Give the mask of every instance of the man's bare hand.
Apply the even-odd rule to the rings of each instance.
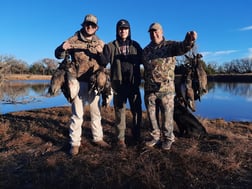
[[[191,40],[191,41],[195,41],[197,38],[197,32],[193,31],[191,31],[186,34],[189,35]]]
[[[103,51],[103,49],[101,45],[97,45],[96,47],[96,51],[99,53],[102,53]]]
[[[67,41],[65,42],[64,43],[62,47],[64,50],[67,50],[72,48],[71,44]]]

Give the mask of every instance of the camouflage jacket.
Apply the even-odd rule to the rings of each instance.
[[[175,71],[176,56],[182,55],[189,51],[195,43],[186,39],[182,42],[170,41],[166,41],[164,38],[161,43],[157,45],[153,43],[148,44],[144,49],[143,52],[144,75],[145,84],[144,85],[144,89],[146,93],[155,92],[174,93],[175,91],[174,80],[175,76],[174,69]]]
[[[81,31],[77,31],[73,36],[66,40],[71,44],[71,50],[70,48],[67,52],[62,48],[63,44],[63,43],[58,47],[56,48],[55,53],[55,57],[59,59],[65,58],[66,54],[70,54],[74,70],[72,66],[71,72],[77,72],[71,74],[75,75],[78,79],[79,80],[84,81],[88,81],[90,77],[95,71],[99,69],[100,65],[103,65],[103,61],[102,54],[98,54],[96,48],[97,45],[101,45],[103,48],[104,44],[105,43],[101,40],[95,35],[93,36],[92,40],[87,40],[83,35]]]

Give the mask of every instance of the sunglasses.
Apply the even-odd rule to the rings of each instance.
[[[119,27],[119,30],[125,30],[129,29],[129,27]]]
[[[95,23],[91,22],[87,22],[84,24],[86,27],[91,26],[93,29],[98,27],[97,26]]]

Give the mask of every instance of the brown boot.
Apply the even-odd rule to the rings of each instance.
[[[74,156],[78,154],[79,152],[79,146],[71,146],[70,153],[70,155]]]
[[[111,148],[111,145],[110,145],[106,142],[103,140],[99,140],[101,141],[97,141],[93,142],[96,143],[94,144],[102,148]]]
[[[117,146],[121,149],[125,149],[127,147],[124,140],[119,140],[117,144]]]

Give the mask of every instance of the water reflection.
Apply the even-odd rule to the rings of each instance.
[[[12,81],[6,82],[1,86],[0,87],[0,99],[1,105],[0,110],[0,114],[4,114],[10,112],[27,110],[45,108],[69,105],[61,93],[53,97],[49,97],[47,96],[47,92],[49,85],[50,81],[46,80],[31,80],[27,81]]]
[[[209,82],[208,85],[208,93],[203,96],[200,101],[196,101],[196,110],[195,115],[208,118],[223,118],[226,120],[231,120],[252,121],[252,115],[250,115],[250,111],[252,104],[252,84],[248,83],[225,83]],[[0,100],[1,105],[0,110],[0,114],[16,111],[35,109],[52,107],[61,106],[69,106],[69,104],[61,93],[54,97],[47,97],[46,95],[49,85],[50,81],[44,80],[46,81],[29,80],[31,81],[13,81],[4,83],[4,85],[0,87]],[[146,109],[144,104],[142,104],[143,110]],[[144,93],[141,89],[142,99]]]
[[[195,114],[203,117],[210,118],[223,118],[226,120],[252,121],[252,116],[250,112],[252,104],[252,83],[220,83],[214,82],[209,84],[209,92],[201,98],[201,102],[197,101],[197,111]]]
[[[28,81],[12,81],[6,82],[1,86],[0,87],[0,98],[3,104],[4,103],[26,103],[30,102],[28,100],[29,98],[31,102],[31,99],[35,100],[38,96],[43,96],[45,93],[45,89],[48,87],[49,83],[48,81],[41,81],[32,80]]]
[[[222,90],[237,96],[243,96],[247,98],[251,98],[252,96],[252,84],[246,83],[215,83],[216,88],[221,88]]]

